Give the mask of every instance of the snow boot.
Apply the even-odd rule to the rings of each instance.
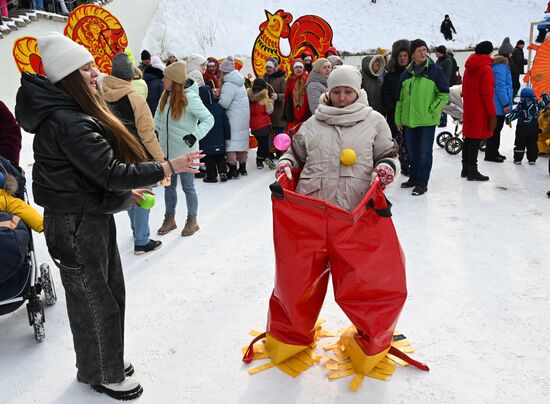
[[[188,215],[186,223],[184,228],[181,233],[181,236],[190,236],[194,234],[195,232],[199,230],[199,226],[196,219],[196,216],[194,216]]]
[[[237,179],[239,176],[240,175],[236,165],[229,165],[229,171],[227,175],[227,179]]]
[[[265,162],[271,170],[275,170],[276,169],[276,165],[273,161],[272,159],[267,158],[265,161]]]
[[[468,177],[467,176],[468,170],[468,164],[463,162],[462,165],[461,177],[464,178]]]
[[[223,172],[219,174],[220,180],[222,182],[226,182],[228,178],[227,175],[228,174]]]
[[[132,364],[132,363],[125,361],[124,364],[125,370],[124,368],[125,376],[128,377],[133,375],[135,370]]]
[[[473,164],[475,165],[470,165],[468,166],[467,179],[469,181],[488,181],[490,177],[480,174],[477,168],[477,164]]]
[[[165,214],[165,217],[162,226],[158,229],[157,234],[162,235],[164,235],[173,230],[177,228],[177,226],[175,222],[175,214]]]
[[[98,392],[106,394],[111,397],[115,399],[124,401],[131,400],[138,398],[143,393],[143,389],[139,382],[133,377],[130,376],[125,378],[123,382],[117,383],[101,384],[95,385],[91,385],[92,389]]]
[[[239,163],[239,168],[238,170],[240,175],[243,176],[247,176],[248,174],[246,168],[246,162],[242,163]]]
[[[263,165],[264,159],[258,158],[256,160],[256,165],[257,169],[263,169],[264,167],[264,163]]]

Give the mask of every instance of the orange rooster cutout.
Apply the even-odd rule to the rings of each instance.
[[[540,46],[535,44],[529,45],[528,49],[536,51],[536,54],[531,68],[524,77],[524,82],[528,83],[530,79],[534,91],[538,98],[541,94],[550,92],[550,41],[544,41]]]
[[[67,24],[64,31],[65,36],[70,38],[77,43],[83,45],[94,57],[95,62],[99,70],[107,75],[111,73],[112,59],[115,55],[124,51],[128,44],[128,40],[125,32],[118,19],[105,9],[94,5],[81,5],[75,9],[69,14]]]
[[[265,10],[267,19],[259,27],[260,33],[256,39],[252,54],[252,64],[254,72],[257,77],[262,77],[265,72],[265,64],[268,58],[277,58],[280,68],[290,73],[292,60],[299,57],[305,50],[309,50],[313,55],[313,60],[323,56],[332,44],[333,31],[329,24],[321,17],[310,15],[300,16],[292,25],[293,15],[280,9],[273,14]],[[290,54],[282,55],[280,48],[281,38],[288,38],[290,46]]]
[[[13,51],[13,56],[20,73],[24,71],[45,75],[41,58],[38,49],[37,40],[33,37],[26,36],[18,39],[14,42]]]

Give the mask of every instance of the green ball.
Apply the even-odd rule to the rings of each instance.
[[[155,202],[155,198],[154,195],[148,194],[147,193],[142,195],[143,199],[139,201],[139,206],[144,209],[150,209],[154,206]]]

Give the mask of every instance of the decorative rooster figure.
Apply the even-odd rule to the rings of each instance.
[[[328,48],[332,46],[332,40],[333,34],[332,29],[328,23],[320,17],[311,15],[301,16],[291,25],[293,18],[292,14],[280,9],[273,14],[266,10],[265,12],[267,19],[259,27],[260,33],[255,42],[252,54],[252,63],[254,72],[257,77],[262,77],[265,72],[265,63],[267,59],[272,57],[278,59],[280,67],[290,73],[292,60],[299,57],[306,48],[314,55],[314,59],[323,56]],[[282,55],[280,48],[280,44],[281,38],[288,38],[290,46],[290,55]]]
[[[95,5],[81,5],[70,13],[64,33],[68,37],[87,48],[94,57],[97,66],[101,72],[108,74],[111,72],[112,58],[117,54],[123,52],[128,44],[128,40],[124,30],[118,19],[107,10]]]
[[[20,72],[26,71],[33,73],[38,73],[42,75],[45,75],[41,58],[38,49],[38,45],[35,38],[26,36],[18,39],[14,42],[13,51],[13,57]]]
[[[533,89],[538,98],[542,93],[546,93],[550,92],[550,41],[544,41],[541,46],[534,44],[529,45],[528,49],[535,51],[536,54],[531,68],[524,77],[524,82],[528,83],[530,79]]]

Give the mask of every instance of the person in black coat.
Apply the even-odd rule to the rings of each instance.
[[[148,88],[147,103],[150,109],[153,116],[154,116],[159,103],[160,98],[164,90],[164,87],[162,82],[163,76],[164,65],[158,56],[153,56],[151,65],[146,66],[143,74],[143,78],[146,83]]]
[[[458,63],[457,62],[452,51],[451,50],[447,50],[447,55],[451,58],[452,64],[452,71],[450,83],[449,82],[450,87],[457,85],[462,84],[462,79],[460,75]]]
[[[519,78],[525,73],[524,66],[527,65],[527,61],[525,58],[523,49],[526,43],[522,40],[518,40],[516,45],[513,51],[511,59],[512,60],[511,69],[513,89],[513,98],[515,98],[521,86]]]
[[[146,162],[145,152],[137,140],[111,112],[98,95],[97,81],[98,73],[93,66],[94,58],[85,48],[57,32],[51,32],[37,38],[38,47],[47,77],[23,72],[15,109],[16,118],[23,129],[34,134],[33,196],[35,202],[44,208],[44,232],[48,250],[59,270],[66,297],[67,310],[76,356],[77,380],[90,386],[95,390],[120,400],[139,398],[143,390],[139,382],[128,374],[133,371],[133,366],[124,362],[124,327],[125,295],[124,278],[116,238],[116,228],[113,214],[128,208],[132,200],[137,203],[150,191],[139,188],[155,183],[172,174],[183,171],[194,172],[192,160],[202,157],[199,153],[191,153],[166,162]]]
[[[392,133],[392,137],[395,139],[399,146],[399,158],[401,165],[402,174],[409,176],[409,163],[408,156],[405,145],[405,140],[403,134],[397,130],[395,123],[395,111],[397,102],[400,96],[400,76],[410,62],[410,41],[403,39],[395,42],[392,46],[392,51],[390,60],[387,67],[388,71],[385,75],[381,90],[382,103],[386,112],[386,119]]]
[[[453,38],[452,33],[456,34],[456,31],[451,20],[449,15],[446,14],[441,24],[440,31],[444,36],[445,40],[452,40]]]
[[[213,90],[209,85],[199,87],[199,94],[204,105],[214,117],[214,125],[205,137],[199,141],[200,148],[206,155],[204,159],[206,170],[206,175],[203,181],[209,183],[217,183],[218,173],[222,182],[227,181],[227,168],[225,156],[225,141],[231,139],[229,120],[224,108],[215,101]]]
[[[437,59],[436,63],[444,72],[448,80],[448,85],[450,86],[451,81],[453,74],[453,62],[451,58],[447,53],[447,48],[443,45],[441,45],[436,48],[435,52]],[[446,127],[447,123],[447,114],[443,113],[441,115],[439,127]]]

